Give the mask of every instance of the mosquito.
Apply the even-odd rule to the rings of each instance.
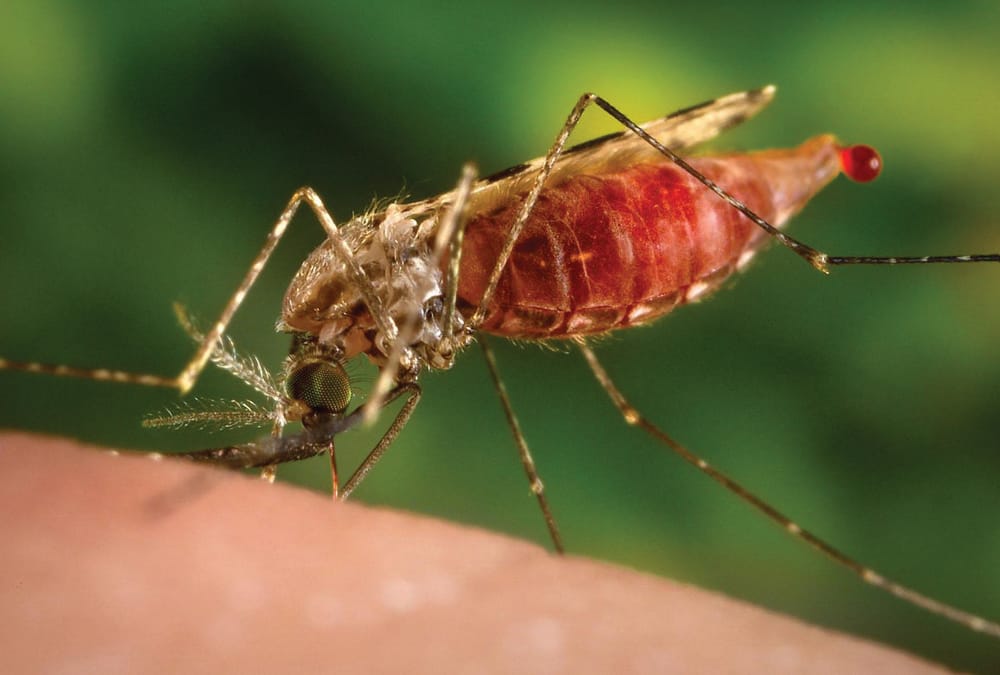
[[[530,486],[557,552],[565,550],[544,487],[500,376],[487,336],[534,341],[568,341],[575,345],[627,424],[638,427],[790,534],[877,588],[973,630],[1000,638],[1000,625],[921,594],[857,562],[801,526],[672,438],[628,402],[587,343],[590,337],[651,322],[677,307],[706,297],[750,261],[760,247],[773,239],[825,274],[837,266],[1000,262],[1000,254],[899,257],[836,256],[817,250],[778,229],[840,173],[862,183],[874,179],[882,169],[879,154],[867,145],[842,146],[832,135],[819,135],[794,148],[683,159],[680,154],[757,114],[775,96],[772,86],[721,97],[640,126],[595,93],[581,95],[546,155],[480,180],[473,165],[467,163],[454,190],[430,199],[376,208],[338,226],[315,191],[308,187],[295,191],[232,297],[208,331],[202,332],[179,306],[180,323],[199,347],[176,377],[0,360],[0,368],[189,390],[210,361],[240,378],[271,401],[270,407],[192,403],[147,420],[148,425],[271,423],[272,434],[248,443],[184,454],[188,458],[236,468],[258,468],[272,480],[277,464],[328,453],[336,496],[347,499],[384,455],[412,415],[421,398],[420,373],[451,368],[458,353],[475,341],[481,346]],[[292,344],[279,378],[272,377],[256,359],[241,356],[226,334],[227,327],[302,204],[313,210],[327,239],[306,258],[285,293],[278,329],[291,334]],[[373,419],[392,402],[404,401],[379,441],[342,486],[338,478],[334,441],[338,434]],[[566,148],[569,136],[588,107],[595,106],[622,124],[624,130]],[[345,364],[364,354],[380,371],[367,400],[351,409],[354,387]],[[283,434],[288,422],[301,422],[302,430]]]

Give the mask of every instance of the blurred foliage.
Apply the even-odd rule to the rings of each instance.
[[[908,254],[1000,251],[998,200],[1000,6],[990,3],[885,5],[866,3],[680,3],[412,3],[77,3],[54,0],[7,0],[0,9],[0,354],[7,357],[174,373],[192,350],[169,311],[176,298],[208,322],[226,301],[288,196],[301,184],[314,185],[341,220],[383,195],[427,196],[450,188],[468,158],[488,173],[544,152],[579,93],[594,89],[640,121],[722,94],[774,82],[780,97],[766,114],[716,143],[727,148],[793,144],[825,130],[881,148],[886,175],[871,187],[836,183],[798,218],[795,232],[831,253]],[[600,344],[607,366],[638,405],[679,439],[823,536],[886,574],[959,606],[1000,619],[1000,500],[996,402],[1000,396],[998,272],[991,266],[840,270],[825,279],[787,253],[772,249],[744,278],[702,305]],[[972,670],[996,667],[998,645],[882,595],[807,550],[622,423],[576,354],[498,344],[500,363],[570,549],[690,581]],[[452,372],[425,376],[425,403],[358,497],[546,541],[480,356],[472,348]],[[143,431],[137,420],[175,400],[172,393],[3,373],[0,425],[62,434],[128,448],[193,449],[237,439],[194,432]],[[284,285],[321,231],[303,215],[236,321],[233,333],[241,346],[277,366],[288,343],[272,331]],[[373,434],[361,431],[342,438],[344,462],[360,459]],[[219,373],[198,384],[203,395],[245,395]],[[323,462],[281,472],[323,489]],[[593,112],[577,139],[615,129]]]

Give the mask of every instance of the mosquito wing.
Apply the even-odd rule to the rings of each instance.
[[[664,145],[679,152],[712,139],[720,133],[739,124],[760,112],[774,98],[775,86],[769,85],[761,88],[732,94],[675,112],[640,126]],[[557,160],[546,184],[553,186],[574,175],[606,173],[644,161],[663,160],[662,155],[631,131],[623,130],[584,142],[566,149]],[[479,180],[473,188],[470,211],[490,210],[528,191],[545,158],[540,157]],[[447,193],[425,201],[408,204],[407,211],[414,213],[440,208],[451,201],[453,194]]]
[[[665,146],[678,153],[712,139],[722,132],[739,124],[760,112],[773,99],[775,87],[771,85],[762,88],[729,95],[675,112],[665,117],[640,125],[647,132]],[[606,167],[621,167],[652,159],[662,159],[662,155],[654,148],[630,131],[624,130],[575,145],[566,150],[554,168],[552,176],[566,176],[581,172],[595,173],[589,166],[598,167],[598,171]],[[543,159],[536,159],[531,164],[541,165]]]
[[[762,88],[736,93],[678,111],[640,126],[664,145],[679,152],[705,142],[757,114],[773,99],[775,87],[770,85]],[[663,160],[662,155],[643,140],[630,131],[624,130],[578,144],[565,150],[556,163],[546,185],[557,185],[568,177],[580,174],[602,174],[645,161]],[[482,208],[489,209],[529,190],[531,183],[544,161],[543,156],[482,179],[474,188],[473,209]]]

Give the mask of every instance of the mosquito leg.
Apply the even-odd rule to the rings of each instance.
[[[439,353],[446,358],[451,358],[454,352],[454,345],[449,342],[454,333],[454,317],[457,294],[458,268],[461,244],[464,233],[465,218],[469,195],[477,174],[474,165],[469,163],[464,166],[458,185],[453,191],[454,200],[440,219],[433,253],[435,268],[439,267],[445,251],[449,249],[451,256],[444,285],[445,300],[442,319],[443,335],[438,347]],[[390,392],[400,370],[404,351],[411,341],[420,316],[412,316],[404,320],[384,365],[380,371],[368,400],[365,405],[364,420],[366,424],[373,422],[378,413],[384,406],[385,396]]]
[[[435,244],[435,259],[440,261],[446,248],[450,255],[445,282],[445,305],[442,321],[446,338],[453,336],[453,320],[457,296],[462,245],[466,222],[465,212],[472,185],[476,177],[475,166],[468,164],[464,167],[462,177],[455,191],[455,201],[441,220]],[[482,337],[479,341],[483,348],[489,368],[518,448],[522,463],[533,492],[537,498],[555,549],[562,554],[564,549],[559,531],[544,493],[543,483],[538,475],[533,459],[510,403],[505,387],[499,376],[494,355]],[[371,469],[394,439],[416,405],[418,397],[410,399],[398,415],[390,429],[344,488],[343,494],[345,498],[355,489],[360,481]],[[388,387],[390,368],[398,362],[400,349],[394,348],[387,365],[380,374],[380,381],[385,380]],[[401,330],[397,345],[403,343],[402,339],[408,332],[409,326],[405,325]]]
[[[327,451],[329,459],[331,474],[332,496],[335,501],[340,498],[340,488],[335,445],[333,439],[331,439]]]
[[[931,256],[832,256],[816,249],[779,230],[758,215],[746,205],[689,164],[672,150],[664,145],[604,99],[593,94],[585,94],[581,101],[593,102],[625,127],[669,159],[785,246],[808,262],[819,271],[829,273],[829,266],[868,264],[911,264],[1000,262],[1000,253],[992,254]]]
[[[536,497],[550,535],[555,550],[561,555],[565,552],[560,533],[544,492],[544,486],[537,471],[533,458],[512,407],[505,386],[500,378],[494,354],[484,337],[480,335],[478,340],[483,350],[490,374],[504,410],[508,423],[517,446],[522,465],[529,482],[531,491]]]
[[[454,335],[454,318],[456,306],[462,248],[467,220],[467,208],[472,185],[477,176],[476,166],[468,162],[463,168],[463,173],[455,193],[455,200],[452,206],[442,219],[437,235],[434,254],[436,261],[440,261],[447,249],[449,256],[449,263],[444,281],[445,299],[442,319],[444,338],[447,339]]]
[[[33,363],[18,363],[0,360],[0,368],[16,369],[62,376],[72,376],[101,380],[177,388],[183,393],[189,391],[212,356],[220,339],[240,304],[255,281],[289,225],[303,199],[309,194],[314,194],[310,188],[302,188],[294,194],[268,235],[262,248],[256,256],[246,274],[210,331],[201,338],[199,346],[194,355],[177,377],[172,378],[160,376],[102,369],[82,369]],[[327,224],[321,219],[326,229]]]
[[[534,207],[552,169],[564,149],[567,139],[578,123],[585,109],[599,97],[591,93],[584,93],[576,103],[552,146],[546,155],[543,162],[510,230],[506,240],[495,262],[482,297],[476,310],[468,324],[471,329],[477,328],[485,319],[488,308],[497,287],[499,280],[518,238]]]
[[[21,362],[0,358],[0,370],[12,370],[63,377],[74,377],[93,380],[144,385],[151,386],[176,388],[178,384],[177,379],[156,375],[101,368],[91,369],[36,362]]]
[[[1000,638],[1000,624],[985,619],[943,603],[893,581],[856,561],[793,521],[766,502],[689,450],[644,417],[621,393],[586,342],[581,339],[576,342],[598,381],[629,425],[637,426],[668,447],[685,461],[738,497],[797,539],[817,550],[838,564],[850,570],[866,583],[883,590],[911,604],[976,631]]]
[[[394,441],[408,421],[420,399],[422,394],[419,385],[413,382],[408,382],[397,385],[385,398],[383,405],[388,405],[397,398],[404,395],[409,397],[396,416],[392,423],[375,446],[340,491],[340,499],[346,499],[353,492],[381,458],[389,447]],[[358,411],[352,412],[351,417],[365,412],[363,407]]]
[[[445,286],[445,306],[443,320],[446,337],[452,335],[452,319],[455,309],[459,279],[462,245],[466,225],[465,210],[470,189],[475,176],[471,165],[466,165],[452,208],[442,221],[443,225],[450,221],[453,225],[453,235],[449,231],[452,227],[443,227],[439,230],[435,249],[437,260],[441,258],[445,245],[449,246],[450,257]],[[498,371],[495,357],[484,337],[480,336],[479,341],[484,353],[490,373],[499,396],[532,491],[536,496],[554,547],[560,554],[564,552],[561,536],[544,492],[544,487]],[[518,216],[519,226],[516,222],[490,277],[490,285],[494,291],[504,264],[509,257],[513,244],[537,197],[543,182],[583,109],[586,104],[582,98],[567,123],[568,128],[560,135],[553,150],[552,162],[546,161],[548,171],[544,165],[536,179],[534,197],[529,197]],[[473,317],[468,325],[473,327],[482,321]],[[487,303],[481,303],[477,315],[482,311],[484,316]],[[492,291],[488,289],[486,295],[492,295]]]
[[[0,370],[19,370],[29,372],[144,385],[177,388],[183,393],[189,391],[208,362],[238,308],[255,282],[292,220],[302,202],[306,203],[315,214],[337,254],[346,265],[351,282],[359,288],[364,302],[368,305],[379,329],[393,338],[396,334],[396,327],[383,309],[381,300],[361,268],[318,195],[311,188],[303,187],[294,193],[272,229],[244,277],[209,332],[204,337],[194,355],[177,376],[172,377],[105,369],[87,369],[31,362],[18,362],[0,358]]]
[[[232,296],[214,325],[205,337],[198,350],[176,379],[176,386],[184,393],[190,389],[210,358],[215,346],[224,333],[232,318],[284,234],[302,202],[309,206],[319,221],[334,249],[346,265],[352,283],[356,284],[380,328],[395,336],[395,331],[382,324],[386,316],[380,299],[341,235],[333,219],[314,190],[304,186],[295,192],[268,236],[263,247],[254,260],[246,275]]]

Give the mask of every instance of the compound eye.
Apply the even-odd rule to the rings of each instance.
[[[286,381],[287,393],[293,398],[304,403],[314,412],[341,413],[347,408],[352,396],[350,377],[343,366],[335,361],[314,360],[302,363],[291,372]]]

